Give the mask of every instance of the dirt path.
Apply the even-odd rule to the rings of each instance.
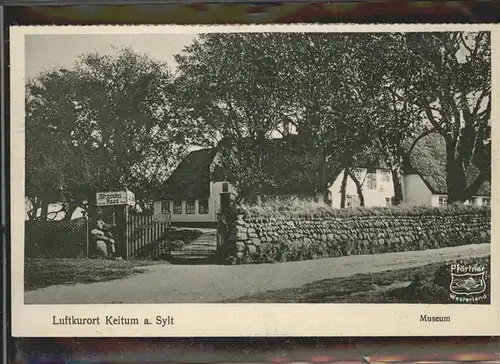
[[[112,303],[210,303],[260,293],[266,291],[297,287],[322,279],[348,276],[359,273],[371,273],[389,270],[416,267],[432,263],[471,257],[482,257],[490,254],[490,243],[412,252],[342,257],[307,261],[271,264],[227,266],[209,265],[188,266],[184,265],[158,265],[146,267],[147,272],[119,280],[89,284],[78,284],[70,286],[54,286],[25,293],[25,304],[71,304]]]
[[[177,260],[183,260],[198,259],[203,258],[201,259],[213,260],[216,254],[217,246],[217,232],[214,228],[209,231],[203,231],[202,235],[195,240],[186,245],[179,250],[171,252],[173,258]]]

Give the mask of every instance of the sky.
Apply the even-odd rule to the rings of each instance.
[[[30,79],[37,76],[40,72],[54,68],[65,67],[69,68],[73,66],[79,55],[89,53],[96,53],[114,55],[119,48],[128,47],[138,53],[145,54],[157,60],[168,63],[174,72],[175,68],[174,55],[180,53],[184,47],[190,45],[196,36],[195,34],[173,34],[129,35],[26,35],[25,54],[26,59],[25,68],[26,78]]]
[[[190,45],[196,36],[195,34],[159,34],[145,35],[140,35],[27,35],[25,45],[25,77],[29,79],[35,77],[41,72],[55,68],[65,67],[70,68],[74,65],[79,55],[89,53],[96,53],[111,55],[116,54],[116,50],[127,46],[138,53],[145,54],[154,59],[167,63],[175,71],[174,55],[180,53],[184,47]],[[49,206],[50,213],[59,210],[61,206],[53,204]],[[77,209],[71,218],[82,217],[81,209]]]

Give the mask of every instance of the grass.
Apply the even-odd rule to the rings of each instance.
[[[416,303],[443,304],[453,302],[448,299],[449,290],[436,282],[437,276],[441,275],[443,266],[448,266],[450,262],[445,263],[435,263],[415,268],[393,270],[370,274],[358,274],[348,277],[321,280],[300,287],[273,291],[269,291],[258,294],[225,301],[223,303],[390,303],[394,304],[401,303],[409,304]],[[397,282],[410,283],[409,287],[401,287],[384,290],[383,287],[389,287]],[[487,258],[472,259],[478,263],[484,262]],[[489,303],[489,299],[481,303]]]
[[[242,205],[237,208],[236,214],[242,214],[248,218],[255,218],[259,219],[268,218],[284,219],[292,217],[343,217],[366,216],[407,216],[438,215],[445,216],[461,214],[478,213],[489,213],[489,207],[457,204],[442,207],[416,206],[404,205],[385,207],[373,207],[369,208],[361,207],[349,209],[335,209],[323,203],[306,200],[295,200],[291,201],[275,200],[271,200],[266,202],[254,205]]]
[[[68,285],[80,283],[93,283],[118,279],[122,279],[131,275],[144,272],[145,269],[138,268],[150,265],[157,264],[159,262],[141,260],[141,261],[128,260],[119,261],[95,259],[25,259],[25,291],[33,290],[46,287],[53,285]]]

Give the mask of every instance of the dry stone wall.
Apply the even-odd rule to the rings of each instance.
[[[377,214],[376,216],[313,216],[273,218],[248,217],[239,214],[229,225],[229,238],[231,254],[238,263],[264,263],[290,261],[363,254],[372,254],[430,249],[478,243],[489,243],[491,227],[490,220],[490,210],[483,209],[472,212],[448,215],[427,213],[420,215],[385,216]]]

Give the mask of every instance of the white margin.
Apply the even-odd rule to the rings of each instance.
[[[496,124],[492,123],[492,243],[491,249],[492,263],[492,290],[491,305],[422,305],[396,304],[174,304],[58,305],[23,305],[24,254],[24,65],[25,61],[24,40],[25,35],[40,34],[178,34],[212,32],[412,32],[484,30],[492,32],[492,122],[500,119],[500,29],[498,25],[484,24],[427,24],[309,25],[295,24],[288,25],[124,26],[34,26],[10,28],[11,84],[11,197],[12,319],[12,336],[49,336],[54,337],[77,336],[126,336],[130,337],[147,336],[330,336],[395,336],[498,335],[500,331],[500,268],[497,261],[500,256],[500,247],[498,239],[498,208],[500,204],[498,193],[499,180],[498,161],[499,132]],[[121,326],[107,327],[73,326],[52,326],[52,315],[83,315],[96,316],[115,315],[149,317],[170,315],[176,317],[176,324],[165,328],[155,326],[128,328]],[[452,323],[426,323],[419,320],[421,314],[452,317]]]

